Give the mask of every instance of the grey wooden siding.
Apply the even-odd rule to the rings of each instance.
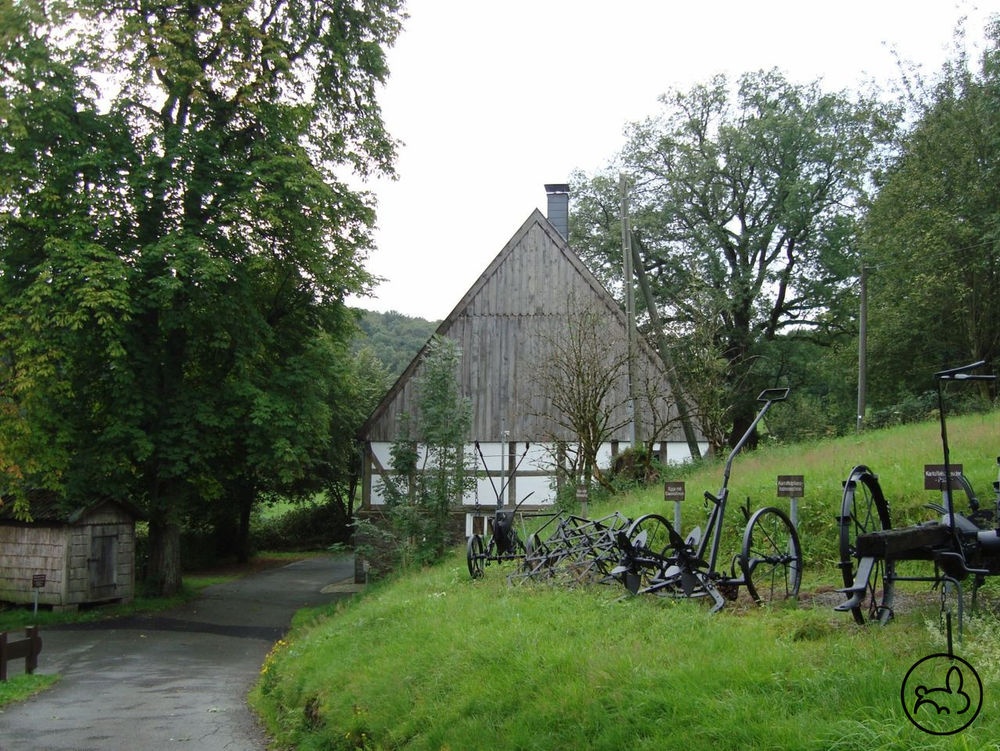
[[[0,524],[0,601],[23,603],[33,602],[32,576],[36,574],[46,574],[46,584],[38,593],[38,604],[62,607],[109,600],[131,601],[134,597],[135,581],[135,520],[116,505],[100,505],[71,523],[27,524]],[[112,553],[112,560],[102,560],[97,553],[102,550]]]
[[[625,347],[627,333],[623,311],[540,212],[535,210],[435,333],[455,340],[462,351],[460,381],[473,406],[473,426],[470,440],[497,441],[506,430],[513,441],[540,441],[571,438],[567,435],[554,435],[552,421],[543,417],[549,410],[538,377],[548,358],[552,341],[566,332],[571,317],[584,307],[601,311],[609,349]],[[413,412],[413,378],[419,374],[420,356],[416,357],[362,428],[363,440],[379,442],[394,441],[400,415]],[[639,358],[639,368],[660,380],[665,411],[671,400],[657,355],[645,344]],[[623,403],[614,421],[625,423],[624,393],[618,393],[611,401]],[[661,439],[684,441],[678,427]],[[622,428],[611,440],[629,441],[628,428]],[[619,391],[628,388],[623,377]]]
[[[40,591],[39,603],[60,605],[66,578],[66,558],[68,527],[59,527],[0,526],[0,601],[27,603],[33,599],[32,576],[43,572],[46,576],[46,587]]]

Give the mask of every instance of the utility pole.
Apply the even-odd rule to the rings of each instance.
[[[676,407],[691,457],[696,460],[701,458],[700,448],[689,412],[687,403],[677,378],[676,369],[668,342],[665,336],[663,327],[643,264],[640,251],[641,243],[638,238],[632,238],[633,265],[650,319],[653,330],[656,334],[658,352],[665,367],[667,380],[673,397],[676,401]]]
[[[857,412],[856,432],[862,432],[863,424],[866,407],[867,371],[867,277],[868,267],[862,262],[860,277],[859,339]]]
[[[628,363],[628,402],[631,415],[632,434],[631,438],[633,449],[638,448],[642,441],[641,411],[636,399],[636,371],[637,331],[635,301],[633,259],[631,243],[631,232],[629,218],[628,191],[627,178],[624,173],[620,173],[621,215],[624,288],[628,335],[627,349]]]

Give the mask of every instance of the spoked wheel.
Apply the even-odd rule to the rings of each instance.
[[[859,558],[856,552],[856,541],[860,535],[870,532],[891,529],[888,504],[876,477],[867,467],[862,465],[853,469],[844,485],[840,522],[840,565],[845,587],[851,587],[857,574]],[[860,605],[850,609],[859,625],[868,622],[887,623],[892,617],[895,577],[894,562],[877,560],[868,578],[865,595]]]
[[[755,512],[748,522],[744,536],[740,562],[747,591],[757,603],[768,603],[797,597],[801,581],[803,562],[801,547],[795,527],[784,512],[774,507],[766,507]]]
[[[484,573],[484,565],[485,557],[483,541],[481,535],[475,534],[468,539],[467,546],[467,558],[469,573],[473,579],[478,579],[483,577]]]

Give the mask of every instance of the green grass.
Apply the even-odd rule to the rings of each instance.
[[[622,591],[611,587],[569,589],[542,585],[508,585],[502,569],[490,568],[484,580],[470,581],[461,555],[455,554],[439,567],[403,577],[339,608],[302,617],[289,641],[279,643],[268,658],[252,700],[283,749],[461,749],[477,747],[504,749],[826,749],[831,747],[880,749],[941,748],[990,748],[1000,733],[1000,718],[988,711],[958,739],[936,740],[911,726],[902,713],[898,692],[907,670],[918,658],[941,650],[941,636],[927,626],[928,611],[905,613],[888,628],[862,629],[828,607],[727,610],[713,616],[701,602],[664,600],[651,596],[622,598]],[[989,660],[979,670],[994,686],[1000,674]],[[965,638],[969,651],[978,643],[974,623]],[[984,629],[990,652],[997,629]],[[859,738],[857,747],[844,738]]]
[[[23,661],[19,660],[11,663],[8,669],[9,679],[0,683],[0,708],[14,702],[22,701],[54,684],[58,679],[57,675],[16,674],[18,667],[23,667]]]
[[[975,665],[985,683],[986,707],[971,727],[955,736],[929,736],[908,723],[899,698],[903,677],[916,660],[945,648],[937,607],[923,599],[898,603],[898,617],[886,628],[860,628],[816,594],[839,584],[836,522],[844,480],[855,464],[867,464],[880,474],[899,526],[911,517],[930,518],[922,505],[941,496],[923,489],[923,464],[941,462],[938,428],[934,423],[791,447],[772,447],[737,457],[730,485],[734,505],[726,521],[731,530],[721,561],[737,551],[744,523],[735,508],[749,495],[752,508],[788,503],[775,497],[777,474],[805,474],[806,490],[800,509],[807,573],[800,606],[769,609],[729,607],[712,616],[704,602],[623,596],[623,589],[607,586],[568,588],[506,582],[511,564],[487,567],[484,580],[470,580],[461,549],[433,569],[407,573],[344,604],[300,614],[287,641],[279,642],[267,660],[251,700],[281,748],[309,749],[712,749],[996,749],[1000,726],[993,689],[1000,684],[1000,621],[990,615],[967,620],[964,643],[955,650]],[[985,504],[991,503],[1000,441],[1000,416],[995,413],[949,421],[953,460],[962,463]],[[688,486],[683,525],[704,524],[703,490],[719,490],[721,461],[678,471]],[[673,510],[656,488],[590,507],[593,518],[619,509],[630,518],[655,511],[672,520]],[[995,600],[995,582],[988,583],[984,599]],[[899,585],[900,592],[924,591],[921,585]]]

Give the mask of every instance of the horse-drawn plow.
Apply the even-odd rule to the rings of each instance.
[[[483,564],[501,555],[518,560],[518,570],[510,575],[511,580],[545,580],[571,584],[590,583],[617,583],[633,594],[649,593],[661,596],[710,598],[713,611],[723,608],[727,600],[734,600],[743,586],[753,601],[760,603],[797,597],[804,563],[796,529],[784,512],[771,506],[752,513],[744,506],[746,524],[740,552],[732,556],[727,570],[719,566],[724,521],[729,497],[728,484],[734,460],[771,406],[787,397],[788,389],[770,389],[758,396],[763,406],[727,459],[722,487],[718,493],[704,493],[710,508],[705,533],[696,527],[685,539],[663,517],[651,513],[632,520],[618,513],[594,520],[563,513],[522,515],[522,522],[527,518],[545,516],[549,519],[523,540],[514,528],[514,513],[498,507],[491,524],[492,533],[485,542],[479,535],[470,536],[467,547],[469,570],[474,579],[482,576]]]
[[[935,373],[943,457],[940,485],[942,504],[928,504],[928,509],[938,514],[936,519],[902,528],[893,528],[889,503],[875,473],[866,465],[855,466],[845,482],[839,521],[840,566],[843,575],[845,600],[835,610],[851,613],[858,623],[887,623],[894,615],[896,583],[907,581],[929,582],[946,594],[949,589],[957,593],[959,628],[961,634],[963,611],[963,583],[971,579],[973,608],[978,590],[988,577],[1000,574],[1000,478],[994,485],[996,499],[992,508],[983,507],[967,478],[953,467],[949,450],[944,395],[945,385],[952,382],[995,381],[996,375],[974,373],[986,364],[982,361]],[[925,574],[904,576],[898,572],[898,564],[905,561],[927,561],[932,569]],[[956,511],[955,492],[960,490],[967,498],[969,509],[967,515]]]

